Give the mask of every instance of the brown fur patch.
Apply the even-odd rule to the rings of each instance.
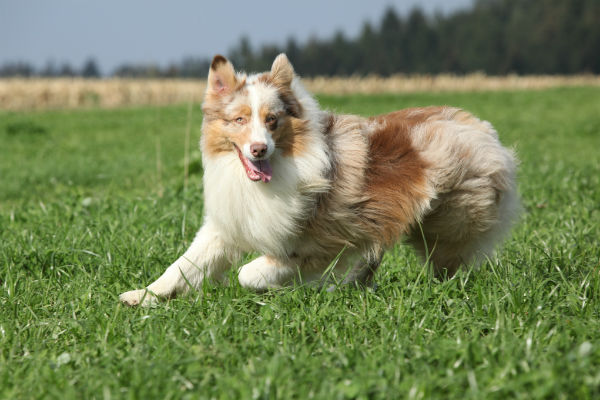
[[[277,128],[272,132],[272,136],[276,143],[276,147],[282,149],[282,156],[298,156],[304,152],[305,152],[309,144],[308,133],[308,122],[300,119],[288,116],[282,116]]]
[[[411,129],[415,126],[430,120],[435,120],[450,119],[452,114],[447,116],[445,112],[452,109],[442,106],[428,106],[430,107],[414,108],[410,108],[397,111],[387,114],[370,118],[373,120],[381,122],[388,120],[395,120],[395,123],[400,123],[405,124],[407,129]]]
[[[238,117],[243,117],[247,119],[249,121],[251,117],[252,111],[251,107],[245,104],[244,104],[234,110],[231,116],[231,119],[234,119]]]
[[[224,152],[232,151],[232,146],[228,138],[221,133],[223,130],[225,122],[219,119],[211,121],[205,121],[203,125],[202,145],[202,149],[207,155],[214,156]]]
[[[284,104],[286,112],[290,115],[296,118],[300,118],[303,112],[301,104],[298,101],[290,88],[284,89],[278,87],[279,96]]]
[[[293,93],[292,88],[288,85],[281,85],[276,82],[270,73],[264,73],[257,77],[257,81],[269,86],[275,87],[277,89],[279,97],[283,103],[287,114],[297,118],[301,118],[303,111],[301,105]]]
[[[274,82],[272,81],[270,73],[266,72],[264,72],[256,77],[258,83],[259,82],[268,85],[274,85]]]
[[[234,150],[233,143],[241,149],[244,143],[248,142],[251,134],[250,124],[241,125],[221,119],[206,121],[203,125],[203,131],[202,142],[203,152],[211,157],[226,152],[230,152]]]
[[[263,123],[265,122],[266,118],[270,113],[271,115],[271,110],[269,106],[265,104],[262,104],[259,110],[259,117]]]
[[[369,162],[365,172],[365,201],[363,211],[372,232],[387,245],[392,244],[400,235],[405,234],[418,219],[421,203],[428,198],[428,192],[426,176],[427,163],[422,159],[411,143],[410,132],[415,125],[423,121],[436,112],[434,109],[412,114],[404,111],[372,118],[379,126],[369,135]]]

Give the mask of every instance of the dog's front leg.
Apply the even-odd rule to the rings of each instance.
[[[208,219],[197,234],[188,250],[170,266],[166,270],[159,278],[145,289],[134,290],[120,294],[120,300],[124,303],[131,306],[140,304],[147,305],[155,302],[157,298],[171,298],[192,288],[199,288],[204,278],[220,278],[225,270],[231,265],[230,260],[235,250],[225,244],[219,232]]]

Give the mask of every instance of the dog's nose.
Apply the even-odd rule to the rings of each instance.
[[[252,143],[250,146],[250,150],[253,156],[256,157],[263,157],[266,153],[267,149],[267,145],[263,143]]]

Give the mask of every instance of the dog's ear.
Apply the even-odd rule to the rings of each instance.
[[[271,78],[274,83],[279,86],[284,87],[288,87],[290,86],[294,76],[294,71],[293,67],[284,53],[280,53],[275,59],[272,65],[271,72]]]
[[[230,93],[236,88],[237,80],[234,68],[231,62],[221,55],[217,55],[213,58],[208,75],[208,91],[206,92],[216,95],[222,95]]]

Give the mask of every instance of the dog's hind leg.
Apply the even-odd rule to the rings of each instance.
[[[478,177],[462,182],[459,188],[440,197],[440,205],[425,217],[420,228],[415,227],[409,239],[424,260],[429,260],[433,266],[436,277],[441,279],[452,277],[462,265],[478,265],[493,255],[495,248],[506,235],[520,210],[519,200],[511,177],[506,178],[511,184],[503,187],[496,183],[495,177]]]
[[[205,278],[220,279],[227,268],[231,265],[230,260],[236,251],[224,243],[218,231],[210,222],[206,222],[197,234],[189,249],[178,259],[154,282],[145,289],[133,290],[120,295],[120,300],[124,303],[131,306],[140,304],[147,305],[155,302],[157,298],[171,298],[192,288],[199,288]]]
[[[362,286],[371,287],[374,283],[374,275],[380,264],[384,253],[383,249],[377,246],[364,253],[361,257],[354,261],[352,269],[344,274],[342,284],[357,284]]]

